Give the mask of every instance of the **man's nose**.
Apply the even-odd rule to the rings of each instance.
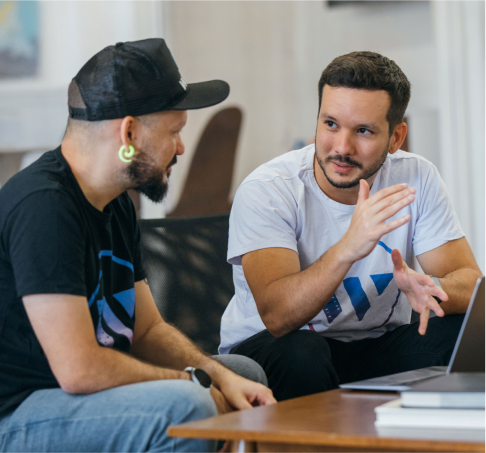
[[[185,151],[185,146],[180,136],[179,136],[176,147],[176,155],[182,155]]]
[[[355,150],[354,141],[354,136],[352,132],[343,129],[337,133],[335,138],[334,147],[334,151],[339,154],[343,155],[347,155],[354,154],[354,148]]]

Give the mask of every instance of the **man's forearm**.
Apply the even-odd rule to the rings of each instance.
[[[481,273],[474,269],[467,268],[463,268],[450,273],[439,279],[439,281],[443,289],[448,296],[449,300],[441,303],[441,307],[446,314],[461,314],[466,312],[473,291],[478,278],[481,278]]]
[[[170,368],[176,370],[182,370],[188,366],[204,369],[212,378],[217,385],[223,375],[230,372],[228,369],[209,357],[203,352],[189,339],[177,329],[164,321],[155,325],[132,345],[131,354],[140,359],[158,366]]]
[[[342,259],[343,253],[341,244],[337,243],[308,268],[302,271],[278,280],[270,284],[265,293],[268,298],[264,306],[269,308],[266,312],[259,307],[260,314],[268,330],[275,336],[282,336],[301,327],[312,319],[323,309],[345,277],[353,262]]]
[[[176,379],[189,379],[188,374],[177,370],[164,368],[143,362],[131,356],[122,353],[116,350],[99,346],[96,350],[91,350],[84,359],[80,356],[73,361],[73,365],[64,371],[62,376],[56,376],[62,388],[68,393],[89,394],[124,385],[155,380]]]

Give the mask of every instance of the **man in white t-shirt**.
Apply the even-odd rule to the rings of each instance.
[[[410,83],[398,66],[387,58],[373,52],[354,52],[335,59],[324,71],[319,82],[319,109],[315,144],[283,155],[261,166],[246,178],[237,191],[231,213],[228,261],[233,265],[235,294],[222,318],[220,353],[239,353],[255,359],[265,370],[275,397],[280,400],[335,388],[340,383],[448,363],[476,280],[481,274],[453,209],[446,189],[435,166],[423,158],[400,150],[408,129],[403,118],[410,96]],[[426,275],[419,274],[412,269],[415,254]],[[420,321],[410,325],[412,309],[420,314]],[[429,321],[430,309],[439,316]]]

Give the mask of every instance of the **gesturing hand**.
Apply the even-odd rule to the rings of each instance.
[[[436,296],[443,301],[448,301],[448,296],[441,288],[437,287],[429,276],[420,274],[409,268],[403,260],[399,251],[394,249],[391,256],[394,266],[393,275],[398,288],[405,294],[414,311],[418,312],[420,316],[419,333],[424,336],[428,322],[430,310],[432,310],[440,317],[444,316],[444,312],[438,303],[432,296]]]
[[[381,190],[369,197],[370,188],[366,180],[360,180],[360,191],[358,197],[358,201],[351,220],[350,226],[340,242],[344,247],[344,256],[352,263],[369,255],[376,246],[381,237],[407,223],[410,219],[410,215],[405,215],[399,218],[386,223],[384,222],[391,218],[403,208],[412,203],[414,199],[415,188],[408,188],[408,184],[398,184]]]

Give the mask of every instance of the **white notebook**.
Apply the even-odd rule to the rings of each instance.
[[[388,402],[375,408],[376,418],[375,427],[408,427],[458,429],[485,429],[485,410],[475,409],[443,409],[417,408],[401,407],[401,399],[397,399]]]

